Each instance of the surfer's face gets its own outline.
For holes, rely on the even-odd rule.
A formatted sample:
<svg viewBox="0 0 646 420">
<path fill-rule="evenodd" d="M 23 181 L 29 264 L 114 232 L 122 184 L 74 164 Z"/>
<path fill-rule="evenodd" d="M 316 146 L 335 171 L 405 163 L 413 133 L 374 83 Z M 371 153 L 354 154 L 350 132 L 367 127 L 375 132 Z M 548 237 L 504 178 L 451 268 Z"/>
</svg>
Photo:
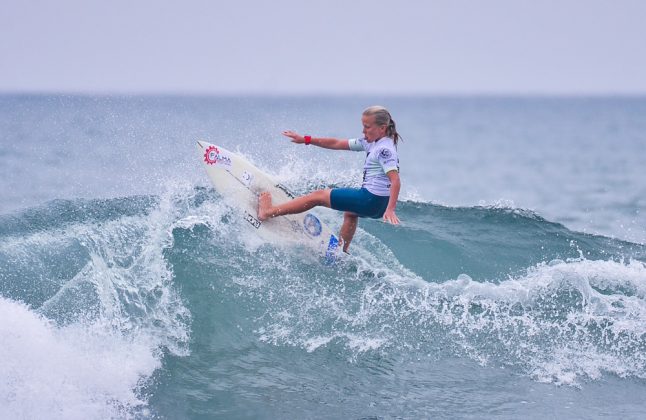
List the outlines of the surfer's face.
<svg viewBox="0 0 646 420">
<path fill-rule="evenodd" d="M 376 124 L 374 115 L 363 115 L 362 118 L 363 129 L 363 133 L 365 138 L 368 142 L 373 142 L 385 136 L 387 127 L 385 125 L 381 126 Z"/>
</svg>

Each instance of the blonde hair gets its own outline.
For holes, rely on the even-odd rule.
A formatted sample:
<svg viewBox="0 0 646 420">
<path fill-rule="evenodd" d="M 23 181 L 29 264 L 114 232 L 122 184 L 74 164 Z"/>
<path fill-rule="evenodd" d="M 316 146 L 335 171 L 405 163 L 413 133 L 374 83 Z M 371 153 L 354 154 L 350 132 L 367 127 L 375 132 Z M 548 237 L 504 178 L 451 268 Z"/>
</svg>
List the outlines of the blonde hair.
<svg viewBox="0 0 646 420">
<path fill-rule="evenodd" d="M 396 128 L 396 124 L 389 111 L 385 107 L 381 106 L 370 106 L 363 111 L 364 116 L 375 116 L 375 124 L 382 126 L 387 126 L 386 133 L 387 137 L 392 138 L 396 146 L 398 141 L 398 139 L 403 139 L 398 133 Z"/>
</svg>

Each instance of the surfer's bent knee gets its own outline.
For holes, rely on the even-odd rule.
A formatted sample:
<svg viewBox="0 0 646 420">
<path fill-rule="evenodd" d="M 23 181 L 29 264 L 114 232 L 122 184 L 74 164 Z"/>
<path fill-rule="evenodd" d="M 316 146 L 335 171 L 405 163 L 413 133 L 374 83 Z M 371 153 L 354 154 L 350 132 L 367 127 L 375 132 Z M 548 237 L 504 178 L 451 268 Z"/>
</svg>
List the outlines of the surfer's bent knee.
<svg viewBox="0 0 646 420">
<path fill-rule="evenodd" d="M 330 198 L 330 194 L 331 190 L 329 189 L 322 189 L 324 190 L 320 190 L 316 191 L 317 197 L 318 204 L 326 207 L 331 207 Z"/>
</svg>

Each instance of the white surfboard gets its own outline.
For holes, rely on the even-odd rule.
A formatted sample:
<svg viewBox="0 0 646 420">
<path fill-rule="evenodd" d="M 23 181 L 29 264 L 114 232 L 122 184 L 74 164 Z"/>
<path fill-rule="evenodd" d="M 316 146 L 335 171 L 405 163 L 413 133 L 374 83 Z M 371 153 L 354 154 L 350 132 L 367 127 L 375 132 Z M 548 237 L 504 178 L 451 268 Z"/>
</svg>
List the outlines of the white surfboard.
<svg viewBox="0 0 646 420">
<path fill-rule="evenodd" d="M 259 192 L 267 191 L 271 193 L 273 205 L 279 204 L 295 198 L 284 185 L 276 182 L 268 175 L 253 165 L 240 155 L 229 151 L 219 146 L 199 140 L 197 144 L 203 163 L 211 182 L 216 190 L 220 194 L 238 211 L 240 216 L 253 227 L 260 237 L 269 242 L 281 244 L 290 243 L 302 244 L 324 258 L 328 262 L 335 262 L 339 248 L 339 241 L 329 228 L 314 212 L 310 211 L 299 214 L 281 216 L 263 221 L 257 219 L 258 198 Z"/>
</svg>

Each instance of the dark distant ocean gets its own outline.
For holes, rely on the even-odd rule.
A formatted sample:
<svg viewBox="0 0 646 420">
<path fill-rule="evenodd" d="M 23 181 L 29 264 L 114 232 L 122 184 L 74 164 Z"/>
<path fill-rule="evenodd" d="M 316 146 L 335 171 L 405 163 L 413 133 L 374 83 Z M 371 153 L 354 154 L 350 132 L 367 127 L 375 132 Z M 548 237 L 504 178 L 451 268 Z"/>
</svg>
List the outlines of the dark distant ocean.
<svg viewBox="0 0 646 420">
<path fill-rule="evenodd" d="M 102 419 L 106 418 L 221 419 L 619 418 L 644 419 L 646 408 L 646 97 L 212 97 L 13 95 L 0 95 L 0 419 Z M 364 154 L 295 145 L 279 134 L 287 128 L 318 136 L 359 137 L 363 109 L 376 103 L 390 108 L 404 140 L 399 147 L 403 187 L 397 211 L 401 226 L 362 219 L 350 255 L 335 265 L 324 265 L 298 248 L 260 241 L 254 231 L 210 185 L 194 144 L 199 138 L 239 152 L 299 195 L 320 187 L 359 186 Z M 341 214 L 323 208 L 318 214 L 336 231 L 342 222 Z"/>
</svg>

